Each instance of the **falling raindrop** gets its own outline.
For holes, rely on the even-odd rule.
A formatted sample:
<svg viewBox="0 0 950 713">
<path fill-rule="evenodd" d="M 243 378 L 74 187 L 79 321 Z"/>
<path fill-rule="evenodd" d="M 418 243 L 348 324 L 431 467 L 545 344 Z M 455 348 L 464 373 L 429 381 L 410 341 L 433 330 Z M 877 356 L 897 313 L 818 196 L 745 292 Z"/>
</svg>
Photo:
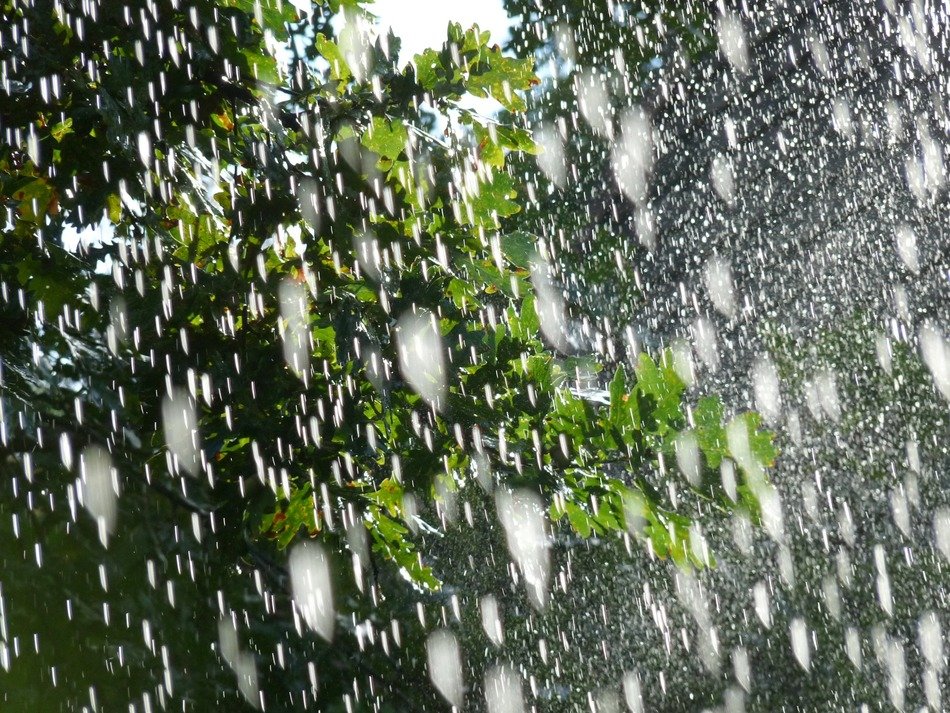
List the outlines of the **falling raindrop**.
<svg viewBox="0 0 950 713">
<path fill-rule="evenodd" d="M 499 490 L 496 497 L 499 518 L 504 528 L 509 549 L 523 576 L 530 601 L 538 610 L 547 605 L 550 567 L 550 545 L 544 513 L 545 509 L 539 497 L 530 490 L 519 490 L 513 491 Z"/>
<path fill-rule="evenodd" d="M 172 387 L 165 396 L 162 402 L 162 421 L 167 444 L 178 466 L 191 475 L 197 475 L 201 464 L 199 456 L 199 446 L 197 427 L 197 413 L 194 401 L 186 390 L 178 387 Z"/>
<path fill-rule="evenodd" d="M 434 408 L 439 409 L 444 403 L 447 378 L 441 339 L 434 315 L 424 310 L 404 315 L 399 319 L 398 334 L 400 368 L 411 387 Z"/>
<path fill-rule="evenodd" d="M 509 665 L 501 665 L 490 668 L 486 674 L 484 683 L 487 709 L 490 713 L 524 713 L 525 709 L 520 678 L 514 668 Z"/>
<path fill-rule="evenodd" d="M 100 541 L 106 546 L 108 537 L 114 531 L 118 513 L 119 482 L 117 472 L 107 451 L 99 446 L 89 446 L 84 449 L 80 458 L 80 478 L 77 483 L 80 500 L 97 523 Z"/>
<path fill-rule="evenodd" d="M 323 547 L 319 543 L 305 542 L 294 546 L 288 564 L 294 601 L 305 623 L 327 641 L 331 641 L 334 634 L 336 616 L 331 578 L 330 560 Z"/>
<path fill-rule="evenodd" d="M 454 635 L 446 630 L 439 630 L 430 634 L 427 640 L 427 650 L 429 673 L 436 688 L 454 708 L 462 708 L 464 693 L 464 686 L 462 678 L 462 662 L 458 643 Z"/>
</svg>

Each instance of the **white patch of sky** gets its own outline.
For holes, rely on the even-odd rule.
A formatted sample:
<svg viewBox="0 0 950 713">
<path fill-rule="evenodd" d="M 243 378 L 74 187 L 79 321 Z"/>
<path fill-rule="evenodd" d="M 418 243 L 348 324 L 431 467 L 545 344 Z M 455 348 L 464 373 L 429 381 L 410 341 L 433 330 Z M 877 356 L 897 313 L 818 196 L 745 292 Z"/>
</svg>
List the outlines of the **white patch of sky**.
<svg viewBox="0 0 950 713">
<path fill-rule="evenodd" d="M 404 65 L 416 55 L 429 48 L 440 49 L 446 39 L 448 23 L 457 22 L 467 29 L 477 24 L 481 31 L 490 31 L 490 43 L 504 46 L 510 35 L 511 20 L 505 11 L 501 0 L 376 0 L 365 7 L 378 18 L 377 23 L 381 35 L 391 28 L 394 35 L 401 40 L 400 63 Z M 494 116 L 502 106 L 496 101 L 489 98 L 470 97 L 463 97 L 462 106 L 485 116 Z"/>
<path fill-rule="evenodd" d="M 491 42 L 503 45 L 508 38 L 511 22 L 503 8 L 501 0 L 376 0 L 366 8 L 378 17 L 381 30 L 391 26 L 394 34 L 403 41 L 400 56 L 403 63 L 427 48 L 440 48 L 445 39 L 447 27 L 450 22 L 459 22 L 465 29 L 474 24 L 491 33 Z"/>
</svg>

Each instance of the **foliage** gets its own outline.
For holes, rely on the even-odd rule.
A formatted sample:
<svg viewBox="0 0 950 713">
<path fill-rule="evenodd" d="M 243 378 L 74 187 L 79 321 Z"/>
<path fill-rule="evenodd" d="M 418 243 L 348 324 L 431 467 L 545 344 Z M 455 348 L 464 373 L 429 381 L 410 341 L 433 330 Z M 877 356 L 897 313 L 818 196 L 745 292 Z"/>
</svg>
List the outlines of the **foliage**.
<svg viewBox="0 0 950 713">
<path fill-rule="evenodd" d="M 500 127 L 459 106 L 463 95 L 492 96 L 513 113 L 525 108 L 523 93 L 536 83 L 531 61 L 504 56 L 479 29 L 449 25 L 447 43 L 400 69 L 395 38 L 375 38 L 359 29 L 365 14 L 351 3 L 331 2 L 300 18 L 289 2 L 212 0 L 85 4 L 3 0 L 4 100 L 0 105 L 0 197 L 8 213 L 0 244 L 3 391 L 0 457 L 5 469 L 25 473 L 29 489 L 56 499 L 74 496 L 83 448 L 102 444 L 118 472 L 125 508 L 145 508 L 150 494 L 190 513 L 198 545 L 203 527 L 217 535 L 204 549 L 208 568 L 252 564 L 287 601 L 285 576 L 261 538 L 281 549 L 304 537 L 319 538 L 331 552 L 355 556 L 354 577 L 341 584 L 340 608 L 365 611 L 402 573 L 421 591 L 437 590 L 440 578 L 421 545 L 429 529 L 413 504 L 463 488 L 487 470 L 491 484 L 534 489 L 549 496 L 552 519 L 565 519 L 579 535 L 626 530 L 683 566 L 706 564 L 708 557 L 691 537 L 691 518 L 677 510 L 670 464 L 693 434 L 706 462 L 691 487 L 720 508 L 752 511 L 774 453 L 753 416 L 742 415 L 726 427 L 718 400 L 703 400 L 692 410 L 672 358 L 641 355 L 631 375 L 617 368 L 603 403 L 590 400 L 589 363 L 553 350 L 543 323 L 550 299 L 531 278 L 544 267 L 541 247 L 531 235 L 510 229 L 523 187 L 505 167 L 509 153 L 536 151 L 528 132 L 515 122 Z M 717 469 L 724 458 L 735 458 L 745 476 L 739 496 L 724 491 Z M 455 130 L 437 138 L 421 108 L 457 116 Z M 407 357 L 415 331 L 433 330 L 428 348 Z M 290 37 L 292 58 L 285 72 L 271 50 Z M 346 28 L 334 39 L 328 20 L 335 12 L 346 12 Z M 424 361 L 428 388 L 412 375 L 411 360 Z M 752 444 L 753 459 L 734 451 L 738 441 Z"/>
<path fill-rule="evenodd" d="M 513 170 L 535 187 L 520 221 L 527 228 L 546 236 L 555 251 L 563 285 L 575 307 L 598 325 L 605 317 L 613 325 L 632 322 L 644 296 L 633 275 L 637 267 L 650 260 L 646 251 L 652 240 L 649 200 L 637 206 L 622 191 L 611 164 L 611 151 L 622 143 L 624 116 L 640 106 L 649 114 L 655 107 L 662 85 L 674 86 L 691 63 L 709 54 L 715 47 L 713 16 L 708 4 L 689 2 L 577 0 L 540 5 L 528 0 L 505 0 L 505 8 L 510 18 L 522 18 L 514 23 L 508 47 L 517 54 L 535 57 L 543 81 L 528 98 L 528 123 L 543 139 L 543 149 L 565 174 L 557 178 L 530 160 L 514 157 Z"/>
</svg>

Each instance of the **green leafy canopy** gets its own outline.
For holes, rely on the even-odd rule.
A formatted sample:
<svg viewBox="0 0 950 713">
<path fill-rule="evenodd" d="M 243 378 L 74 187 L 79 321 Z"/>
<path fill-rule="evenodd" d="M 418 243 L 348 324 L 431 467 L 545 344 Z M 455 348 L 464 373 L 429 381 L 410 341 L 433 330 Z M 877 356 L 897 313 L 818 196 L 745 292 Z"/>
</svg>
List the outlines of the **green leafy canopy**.
<svg viewBox="0 0 950 713">
<path fill-rule="evenodd" d="M 524 187 L 509 170 L 509 157 L 537 151 L 520 118 L 525 92 L 537 83 L 531 60 L 508 57 L 480 29 L 449 25 L 446 43 L 399 68 L 392 44 L 370 34 L 334 39 L 328 19 L 344 5 L 359 18 L 362 8 L 333 1 L 307 22 L 284 0 L 148 3 L 165 43 L 143 42 L 138 25 L 130 29 L 122 4 L 100 2 L 96 22 L 84 21 L 80 40 L 76 16 L 23 3 L 0 3 L 7 26 L 28 24 L 44 50 L 29 62 L 12 61 L 13 42 L 2 45 L 8 97 L 0 104 L 0 193 L 9 221 L 0 234 L 2 314 L 11 336 L 1 345 L 5 423 L 0 458 L 31 464 L 31 477 L 51 492 L 63 493 L 77 478 L 77 460 L 60 458 L 58 443 L 106 447 L 125 491 L 153 492 L 191 511 L 223 537 L 245 545 L 239 557 L 258 558 L 262 541 L 280 549 L 316 537 L 331 551 L 361 558 L 348 592 L 364 587 L 362 570 L 393 568 L 426 592 L 440 588 L 440 574 L 423 546 L 433 503 L 470 488 L 487 469 L 489 487 L 527 487 L 545 496 L 551 517 L 582 536 L 616 533 L 641 539 L 652 552 L 688 568 L 710 562 L 691 538 L 693 519 L 668 496 L 670 480 L 729 511 L 756 512 L 755 498 L 776 455 L 753 414 L 725 423 L 724 407 L 712 396 L 693 406 L 669 355 L 640 355 L 630 371 L 613 365 L 605 404 L 587 397 L 578 378 L 581 365 L 603 376 L 605 367 L 556 352 L 543 332 L 548 297 L 534 288 L 530 270 L 545 250 L 538 238 L 509 225 L 523 204 Z M 415 384 L 403 352 L 406 319 L 421 316 L 432 325 L 434 347 L 425 355 L 445 383 L 435 399 Z M 702 456 L 701 477 L 686 481 L 673 466 L 683 433 L 694 433 Z M 459 102 L 467 94 L 493 97 L 512 114 L 509 124 L 483 119 Z M 459 116 L 454 129 L 436 137 L 422 107 Z M 719 469 L 734 460 L 743 486 L 738 495 L 723 486 Z M 167 405 L 170 397 L 186 416 L 187 436 L 179 439 Z M 290 66 L 284 72 L 271 48 L 293 36 Z M 103 235 L 70 248 L 63 237 L 93 226 Z M 731 437 L 738 422 L 745 438 Z"/>
</svg>

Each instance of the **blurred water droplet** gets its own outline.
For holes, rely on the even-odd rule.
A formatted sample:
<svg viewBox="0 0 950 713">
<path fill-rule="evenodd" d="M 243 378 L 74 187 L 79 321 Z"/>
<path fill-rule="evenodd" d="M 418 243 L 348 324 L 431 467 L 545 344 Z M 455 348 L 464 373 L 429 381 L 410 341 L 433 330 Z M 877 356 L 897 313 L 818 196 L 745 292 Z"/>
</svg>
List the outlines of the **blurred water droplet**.
<svg viewBox="0 0 950 713">
<path fill-rule="evenodd" d="M 926 322 L 920 329 L 920 345 L 924 361 L 931 373 L 938 390 L 946 399 L 950 400 L 950 351 L 940 331 L 931 322 Z"/>
<path fill-rule="evenodd" d="M 897 250 L 902 262 L 906 265 L 909 270 L 915 274 L 919 273 L 920 269 L 917 241 L 917 238 L 913 228 L 905 224 L 898 227 L 896 233 Z"/>
<path fill-rule="evenodd" d="M 550 565 L 550 545 L 547 529 L 544 506 L 539 496 L 530 490 L 498 490 L 496 497 L 499 518 L 504 528 L 509 549 L 512 557 L 524 577 L 528 596 L 533 606 L 540 609 L 546 605 L 548 598 L 548 584 Z"/>
<path fill-rule="evenodd" d="M 746 73 L 749 69 L 749 54 L 745 31 L 740 17 L 732 13 L 727 13 L 719 17 L 717 24 L 720 50 L 733 68 L 742 73 Z"/>
<path fill-rule="evenodd" d="M 569 327 L 564 298 L 552 282 L 549 273 L 549 267 L 545 261 L 537 257 L 531 262 L 531 277 L 536 296 L 536 308 L 540 322 L 540 327 L 545 338 L 559 351 L 566 352 L 570 351 L 569 333 Z"/>
<path fill-rule="evenodd" d="M 790 633 L 792 650 L 796 660 L 803 669 L 809 670 L 811 662 L 811 650 L 809 640 L 809 635 L 806 623 L 802 618 L 795 618 L 791 620 L 790 629 Z"/>
<path fill-rule="evenodd" d="M 626 672 L 623 677 L 622 685 L 625 701 L 630 713 L 644 713 L 643 695 L 640 678 L 636 673 L 630 672 Z"/>
<path fill-rule="evenodd" d="M 321 544 L 314 542 L 303 542 L 294 546 L 289 557 L 289 566 L 291 585 L 294 601 L 306 625 L 328 641 L 332 640 L 334 632 L 336 615 L 331 580 L 332 573 L 329 558 Z"/>
<path fill-rule="evenodd" d="M 501 646 L 504 640 L 504 635 L 501 615 L 500 606 L 496 598 L 493 595 L 489 594 L 482 597 L 479 603 L 483 630 L 491 642 L 496 646 Z"/>
<path fill-rule="evenodd" d="M 398 344 L 401 371 L 411 387 L 433 407 L 438 410 L 443 407 L 446 394 L 446 371 L 442 343 L 435 316 L 426 310 L 419 309 L 414 313 L 406 313 L 400 319 L 398 325 Z"/>
<path fill-rule="evenodd" d="M 520 677 L 511 665 L 499 665 L 491 668 L 486 672 L 484 688 L 488 713 L 524 713 L 525 710 Z"/>
<path fill-rule="evenodd" d="M 713 304 L 718 311 L 725 316 L 730 318 L 736 314 L 735 288 L 733 283 L 731 266 L 722 258 L 714 257 L 709 260 L 706 267 L 705 278 L 706 286 Z"/>
<path fill-rule="evenodd" d="M 199 437 L 197 429 L 197 415 L 195 403 L 186 390 L 178 387 L 172 387 L 162 400 L 162 421 L 166 442 L 178 465 L 191 475 L 197 475 L 201 464 L 199 455 Z"/>
<path fill-rule="evenodd" d="M 635 204 L 642 205 L 646 200 L 649 176 L 654 159 L 653 132 L 649 117 L 642 108 L 637 107 L 626 110 L 621 120 L 620 139 L 612 151 L 612 166 L 619 187 Z"/>
<path fill-rule="evenodd" d="M 699 487 L 701 480 L 701 469 L 702 465 L 698 439 L 693 431 L 684 431 L 677 438 L 675 442 L 675 449 L 677 464 L 680 470 L 692 486 Z"/>
<path fill-rule="evenodd" d="M 555 127 L 548 125 L 544 125 L 536 132 L 535 139 L 540 148 L 537 158 L 538 165 L 549 180 L 557 187 L 562 188 L 566 185 L 567 169 L 567 164 L 565 160 L 564 144 L 559 133 Z"/>
<path fill-rule="evenodd" d="M 434 686 L 454 708 L 462 708 L 464 695 L 464 686 L 462 676 L 462 664 L 460 650 L 456 637 L 449 630 L 441 629 L 430 634 L 427 640 L 427 656 L 429 672 Z"/>
<path fill-rule="evenodd" d="M 84 506 L 96 521 L 101 542 L 106 546 L 108 537 L 114 531 L 118 512 L 119 481 L 117 472 L 113 466 L 111 457 L 105 449 L 99 446 L 94 445 L 85 447 L 80 458 L 80 478 L 77 485 L 80 490 L 80 499 Z"/>
<path fill-rule="evenodd" d="M 609 113 L 611 109 L 609 96 L 602 77 L 592 71 L 588 70 L 577 75 L 577 88 L 578 106 L 582 115 L 594 131 L 603 136 L 610 136 L 612 132 L 611 122 Z"/>
<path fill-rule="evenodd" d="M 286 277 L 280 284 L 278 293 L 283 330 L 282 334 L 283 352 L 286 363 L 293 373 L 305 381 L 309 370 L 309 359 L 311 348 L 309 329 L 308 301 L 306 289 L 300 282 Z"/>
<path fill-rule="evenodd" d="M 752 376 L 757 409 L 766 421 L 773 424 L 778 423 L 781 415 L 781 396 L 778 373 L 774 364 L 768 358 L 760 358 L 754 363 Z"/>
<path fill-rule="evenodd" d="M 735 172 L 731 161 L 724 156 L 720 155 L 713 160 L 710 172 L 710 178 L 714 189 L 717 194 L 727 205 L 732 206 L 735 204 L 735 194 L 736 190 L 735 181 Z"/>
</svg>

